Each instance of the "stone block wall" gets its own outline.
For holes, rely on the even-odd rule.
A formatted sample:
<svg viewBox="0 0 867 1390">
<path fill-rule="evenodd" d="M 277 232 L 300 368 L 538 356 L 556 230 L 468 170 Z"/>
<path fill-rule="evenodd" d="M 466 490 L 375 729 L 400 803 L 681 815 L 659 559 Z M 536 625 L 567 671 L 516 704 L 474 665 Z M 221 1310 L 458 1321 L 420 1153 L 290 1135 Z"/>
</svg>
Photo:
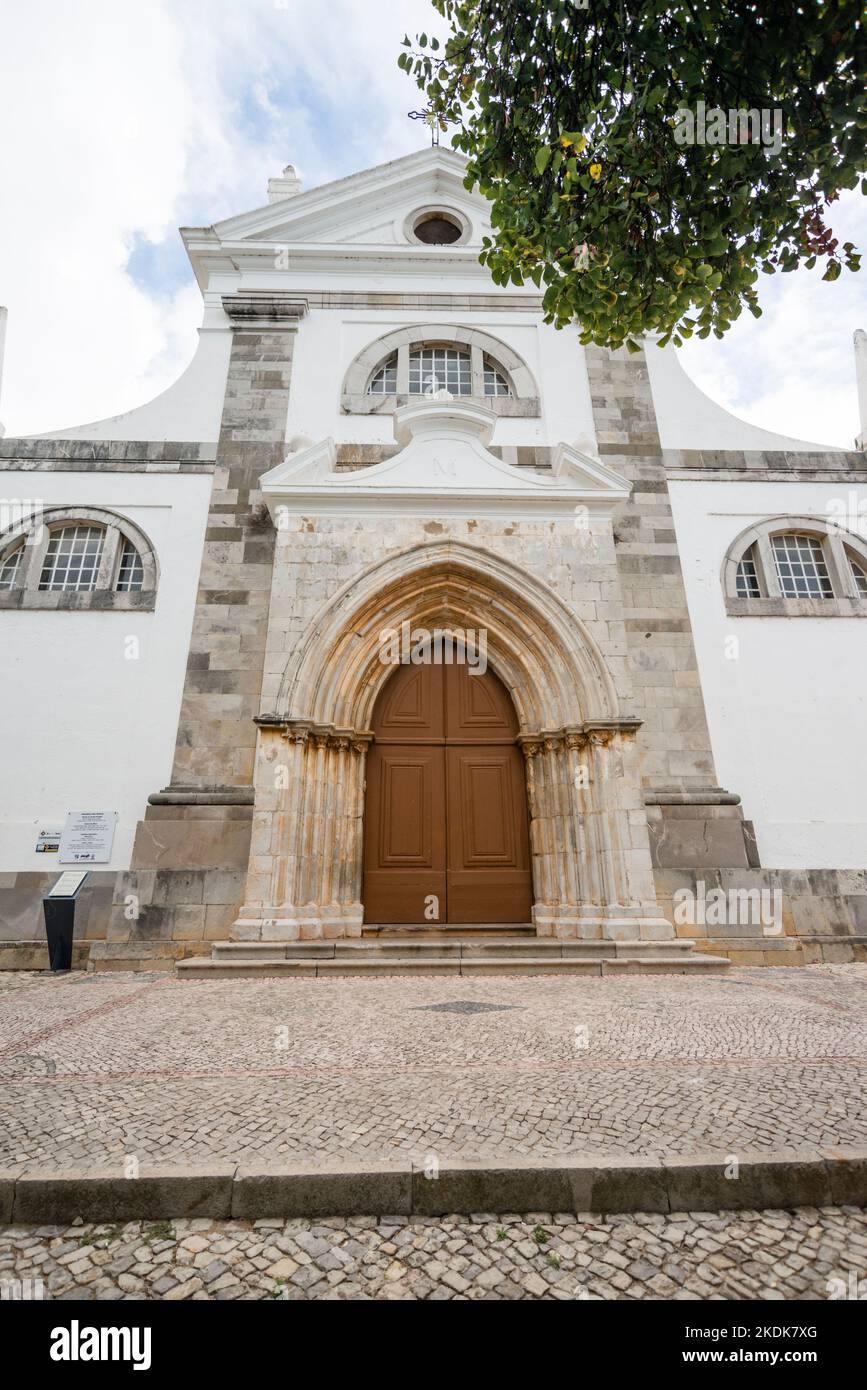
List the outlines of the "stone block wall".
<svg viewBox="0 0 867 1390">
<path fill-rule="evenodd" d="M 209 513 L 171 785 L 154 793 L 137 833 L 130 872 L 119 878 L 107 936 L 115 948 L 173 942 L 182 954 L 208 951 L 210 941 L 225 936 L 242 900 L 249 854 L 255 749 L 276 534 L 258 487 L 259 479 L 285 457 L 285 434 L 295 337 L 307 305 L 299 299 L 258 295 L 227 297 L 223 304 L 234 328 Z M 142 904 L 138 917 L 129 918 L 130 902 Z"/>
<path fill-rule="evenodd" d="M 668 488 L 666 471 L 645 355 L 592 347 L 585 349 L 600 459 L 631 481 L 633 495 L 616 512 L 614 528 L 629 667 L 635 698 L 634 714 L 642 720 L 640 739 L 642 778 L 649 807 L 656 863 L 673 867 L 708 861 L 724 866 L 745 868 L 757 862 L 754 837 L 743 822 L 738 799 L 716 786 L 716 775 Z"/>
<path fill-rule="evenodd" d="M 54 862 L 50 870 L 39 872 L 0 872 L 0 938 L 4 941 L 45 941 L 42 901 L 65 867 Z M 117 875 L 115 872 L 93 870 L 90 874 L 77 899 L 75 917 L 75 938 L 95 940 L 105 938 Z M 56 861 L 57 855 L 48 857 Z"/>
<path fill-rule="evenodd" d="M 517 519 L 432 519 L 390 516 L 372 524 L 369 518 L 321 518 L 289 517 L 277 540 L 269 635 L 262 692 L 262 713 L 276 713 L 281 683 L 290 659 L 315 622 L 342 588 L 382 561 L 427 543 L 454 541 L 497 555 L 548 584 L 576 617 L 585 624 L 615 682 L 623 711 L 631 713 L 634 702 L 622 613 L 619 576 L 608 524 L 594 525 L 587 543 L 570 521 L 528 521 Z M 579 693 L 575 693 L 575 723 L 597 712 L 579 709 Z M 484 611 L 480 608 L 477 625 L 484 625 Z"/>
<path fill-rule="evenodd" d="M 635 691 L 636 715 L 643 720 L 641 740 L 644 785 L 651 788 L 675 787 L 699 790 L 715 785 L 716 778 L 688 611 L 648 370 L 643 355 L 589 348 L 586 352 L 599 454 L 602 461 L 626 477 L 634 487 L 631 499 L 620 507 L 615 518 L 618 569 L 622 586 L 629 664 Z"/>
<path fill-rule="evenodd" d="M 831 964 L 867 961 L 867 870 L 829 870 L 715 869 L 710 867 L 697 870 L 656 869 L 655 877 L 658 899 L 663 914 L 674 924 L 678 937 L 696 940 L 699 950 L 727 955 L 736 965 L 784 965 Z M 684 893 L 705 904 L 704 921 L 683 920 Z"/>
</svg>

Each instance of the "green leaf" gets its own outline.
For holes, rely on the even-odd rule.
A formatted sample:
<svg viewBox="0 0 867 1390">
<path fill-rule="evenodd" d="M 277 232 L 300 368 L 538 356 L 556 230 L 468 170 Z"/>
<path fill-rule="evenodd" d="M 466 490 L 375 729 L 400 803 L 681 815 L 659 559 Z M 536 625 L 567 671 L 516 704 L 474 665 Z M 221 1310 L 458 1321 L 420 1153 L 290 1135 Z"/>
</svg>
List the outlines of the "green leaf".
<svg viewBox="0 0 867 1390">
<path fill-rule="evenodd" d="M 779 0 L 755 0 L 733 7 L 728 0 L 673 0 L 633 7 L 627 72 L 617 6 L 581 8 L 568 0 L 500 0 L 492 5 L 460 0 L 433 0 L 433 8 L 450 26 L 445 44 L 420 36 L 424 57 L 412 57 L 405 37 L 403 70 L 410 72 L 441 113 L 460 120 L 453 145 L 468 158 L 467 184 L 493 203 L 491 244 L 479 249 L 496 284 L 508 285 L 518 276 L 543 286 L 545 321 L 560 327 L 580 323 L 580 340 L 616 348 L 638 343 L 647 330 L 676 345 L 690 333 L 724 335 L 746 307 L 759 317 L 754 288 L 760 274 L 791 273 L 804 264 L 820 264 L 831 282 L 861 263 L 856 245 L 835 241 L 838 194 L 867 183 L 864 159 L 863 35 L 851 0 L 787 6 L 785 26 L 780 26 Z M 736 93 L 769 92 L 766 105 L 786 111 L 785 140 L 779 156 L 758 145 L 713 145 L 690 138 L 677 112 L 696 113 L 698 101 L 737 106 Z M 574 246 L 592 247 L 589 267 L 577 267 Z"/>
</svg>

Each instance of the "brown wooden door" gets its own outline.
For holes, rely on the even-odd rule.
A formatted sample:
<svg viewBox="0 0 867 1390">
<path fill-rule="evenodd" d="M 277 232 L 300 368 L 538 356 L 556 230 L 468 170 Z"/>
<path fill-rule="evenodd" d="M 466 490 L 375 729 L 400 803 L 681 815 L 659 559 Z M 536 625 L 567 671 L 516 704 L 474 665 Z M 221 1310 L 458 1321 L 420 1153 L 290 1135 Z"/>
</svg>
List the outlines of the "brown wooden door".
<svg viewBox="0 0 867 1390">
<path fill-rule="evenodd" d="M 517 722 L 508 692 L 493 672 L 473 676 L 466 665 L 400 666 L 379 697 L 373 721 L 374 740 L 368 756 L 363 896 L 366 923 L 419 925 L 529 922 L 532 886 L 523 758 L 516 744 Z"/>
</svg>

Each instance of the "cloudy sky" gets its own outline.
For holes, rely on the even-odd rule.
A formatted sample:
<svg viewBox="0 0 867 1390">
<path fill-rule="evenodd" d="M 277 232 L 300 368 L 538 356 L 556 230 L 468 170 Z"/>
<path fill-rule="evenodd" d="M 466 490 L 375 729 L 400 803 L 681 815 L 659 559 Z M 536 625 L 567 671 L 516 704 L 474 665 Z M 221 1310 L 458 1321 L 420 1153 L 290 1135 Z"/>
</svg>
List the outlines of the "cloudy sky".
<svg viewBox="0 0 867 1390">
<path fill-rule="evenodd" d="M 424 0 L 242 0 L 0 0 L 0 99 L 3 109 L 0 149 L 0 301 L 10 313 L 0 414 L 9 435 L 52 430 L 112 415 L 148 400 L 176 378 L 194 352 L 201 300 L 176 230 L 180 225 L 204 225 L 264 203 L 266 180 L 292 161 L 307 188 L 418 149 L 427 141 L 423 127 L 405 117 L 420 95 L 395 64 L 403 32 L 442 25 Z M 826 286 L 815 272 L 762 279 L 764 319 L 744 316 L 723 344 L 696 344 L 683 354 L 687 369 L 710 396 L 760 425 L 804 438 L 849 447 L 858 429 L 852 348 L 853 329 L 867 326 L 867 261 L 863 273 Z M 834 229 L 867 249 L 867 200 L 853 194 L 837 207 Z"/>
</svg>

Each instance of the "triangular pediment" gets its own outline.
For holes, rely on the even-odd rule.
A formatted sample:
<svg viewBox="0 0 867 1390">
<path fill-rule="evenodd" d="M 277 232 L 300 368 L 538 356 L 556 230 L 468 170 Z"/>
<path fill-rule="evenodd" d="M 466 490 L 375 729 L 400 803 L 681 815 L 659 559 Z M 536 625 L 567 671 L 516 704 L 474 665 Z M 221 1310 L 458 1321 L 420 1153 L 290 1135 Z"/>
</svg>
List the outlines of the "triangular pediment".
<svg viewBox="0 0 867 1390">
<path fill-rule="evenodd" d="M 552 472 L 545 474 L 510 466 L 488 449 L 497 418 L 489 408 L 456 398 L 431 397 L 395 412 L 395 437 L 405 446 L 393 457 L 371 467 L 348 472 L 337 470 L 337 446 L 329 439 L 291 455 L 262 478 L 259 484 L 275 520 L 281 510 L 306 514 L 331 512 L 369 514 L 396 512 L 431 515 L 459 514 L 464 515 L 508 514 L 553 517 L 574 513 L 578 507 L 606 516 L 631 493 L 628 481 L 593 458 L 563 444 L 555 452 Z"/>
<path fill-rule="evenodd" d="M 275 242 L 298 245 L 336 245 L 347 243 L 385 246 L 408 243 L 402 233 L 404 218 L 413 207 L 441 203 L 463 214 L 473 226 L 472 245 L 477 245 L 489 227 L 489 204 L 482 196 L 470 194 L 464 185 L 466 160 L 450 149 L 436 148 L 422 151 L 217 223 L 213 231 L 222 242 Z"/>
</svg>

